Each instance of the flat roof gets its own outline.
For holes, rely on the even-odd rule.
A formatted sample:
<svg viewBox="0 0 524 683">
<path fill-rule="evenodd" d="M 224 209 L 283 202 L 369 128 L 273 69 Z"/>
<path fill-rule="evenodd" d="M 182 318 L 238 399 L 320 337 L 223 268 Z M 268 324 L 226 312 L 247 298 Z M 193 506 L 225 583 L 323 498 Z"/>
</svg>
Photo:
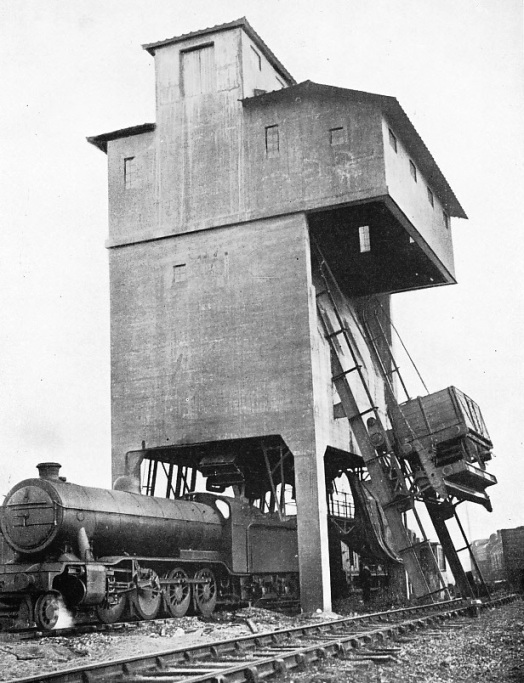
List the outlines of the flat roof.
<svg viewBox="0 0 524 683">
<path fill-rule="evenodd" d="M 450 215 L 461 218 L 468 218 L 450 186 L 427 147 L 399 103 L 397 99 L 393 97 L 321 84 L 307 80 L 294 86 L 243 99 L 243 105 L 247 107 L 263 106 L 272 103 L 289 100 L 296 101 L 297 97 L 309 96 L 324 99 L 349 99 L 355 102 L 369 103 L 378 106 L 383 111 L 395 132 L 397 132 L 403 143 L 413 156 L 417 163 L 421 172 L 442 201 Z"/>
<path fill-rule="evenodd" d="M 234 21 L 169 38 L 159 41 L 142 45 L 143 49 L 154 55 L 156 50 L 165 46 L 185 41 L 200 36 L 204 36 L 237 28 L 242 28 L 258 47 L 274 68 L 292 84 L 296 84 L 296 80 L 291 75 L 262 39 L 251 26 L 245 16 Z"/>
</svg>

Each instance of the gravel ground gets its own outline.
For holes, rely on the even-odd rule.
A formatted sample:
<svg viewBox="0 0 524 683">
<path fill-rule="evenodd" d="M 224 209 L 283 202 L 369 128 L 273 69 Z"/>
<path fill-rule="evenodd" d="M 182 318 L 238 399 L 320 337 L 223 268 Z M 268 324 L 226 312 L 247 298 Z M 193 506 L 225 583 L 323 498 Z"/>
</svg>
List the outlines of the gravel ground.
<svg viewBox="0 0 524 683">
<path fill-rule="evenodd" d="M 483 683 L 524 682 L 524 602 L 520 601 L 495 610 L 482 612 L 479 618 L 463 620 L 452 630 L 418 632 L 417 636 L 404 642 L 391 642 L 391 646 L 398 648 L 391 663 L 378 665 L 367 661 L 353 662 L 339 659 L 329 660 L 322 669 L 311 669 L 299 675 L 287 674 L 286 683 L 343 683 L 354 681 L 361 683 L 434 683 L 456 681 L 471 683 L 479 681 Z M 0 634 L 0 681 L 11 681 L 17 678 L 84 664 L 173 649 L 181 646 L 202 643 L 251 633 L 247 620 L 261 632 L 312 621 L 303 617 L 287 617 L 260 609 L 248 609 L 233 613 L 220 613 L 206 621 L 195 617 L 187 617 L 166 624 L 156 623 L 115 632 L 87 634 L 70 638 L 58 637 L 24 641 L 10 634 Z M 317 615 L 317 620 L 325 615 Z"/>
<path fill-rule="evenodd" d="M 419 631 L 404 642 L 391 641 L 383 646 L 399 647 L 391 663 L 378 665 L 368 661 L 356 663 L 339 659 L 328 660 L 323 668 L 297 675 L 287 675 L 286 683 L 378 683 L 524 683 L 524 601 L 520 601 L 492 610 L 483 611 L 478 618 L 462 619 L 452 628 L 454 622 L 448 622 L 450 628 Z"/>
<path fill-rule="evenodd" d="M 137 625 L 133 627 L 105 633 L 93 633 L 72 637 L 46 637 L 35 640 L 22 640 L 14 634 L 0 634 L 0 681 L 7 681 L 66 668 L 77 667 L 84 664 L 114 660 L 148 653 L 157 652 L 245 635 L 253 634 L 246 620 L 251 620 L 261 632 L 274 630 L 303 622 L 303 618 L 287 617 L 267 610 L 251 608 L 238 611 L 234 613 L 219 612 L 207 619 L 196 617 L 185 617 L 181 619 Z"/>
</svg>

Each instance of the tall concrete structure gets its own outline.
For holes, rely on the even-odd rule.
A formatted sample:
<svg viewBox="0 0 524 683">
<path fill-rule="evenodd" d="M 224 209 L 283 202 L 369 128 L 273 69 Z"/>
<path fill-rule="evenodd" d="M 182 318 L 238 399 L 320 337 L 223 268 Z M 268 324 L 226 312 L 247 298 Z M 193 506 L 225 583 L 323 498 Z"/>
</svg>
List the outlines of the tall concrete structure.
<svg viewBox="0 0 524 683">
<path fill-rule="evenodd" d="M 373 402 L 386 421 L 386 391 L 362 336 L 359 320 L 379 302 L 387 313 L 391 293 L 455 282 L 449 217 L 466 215 L 433 158 L 395 98 L 307 82 L 297 84 L 246 19 L 143 46 L 156 60 L 156 121 L 88 138 L 109 156 L 109 248 L 111 296 L 112 443 L 114 480 L 126 471 L 126 452 L 160 448 L 166 460 L 181 447 L 197 446 L 206 453 L 206 444 L 235 444 L 238 451 L 249 448 L 250 458 L 263 458 L 268 437 L 293 456 L 302 598 L 306 609 L 330 608 L 329 564 L 324 456 L 360 457 L 359 441 L 337 407 L 341 400 L 332 381 L 332 353 L 316 307 L 324 258 L 338 284 L 338 307 L 354 345 Z M 355 383 L 352 390 L 359 406 L 365 402 L 362 388 Z"/>
</svg>

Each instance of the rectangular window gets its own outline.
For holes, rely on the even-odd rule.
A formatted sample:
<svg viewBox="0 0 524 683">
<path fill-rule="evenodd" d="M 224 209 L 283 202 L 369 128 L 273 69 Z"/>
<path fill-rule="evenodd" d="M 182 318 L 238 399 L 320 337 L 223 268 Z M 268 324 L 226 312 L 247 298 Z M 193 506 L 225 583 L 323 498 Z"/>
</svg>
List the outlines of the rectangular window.
<svg viewBox="0 0 524 683">
<path fill-rule="evenodd" d="M 443 221 L 446 228 L 447 229 L 449 229 L 450 225 L 450 221 L 449 216 L 445 211 L 442 212 L 443 216 Z"/>
<path fill-rule="evenodd" d="M 393 130 L 389 129 L 389 141 L 392 148 L 393 148 L 396 153 L 397 151 L 397 139 L 395 135 L 392 131 Z"/>
<path fill-rule="evenodd" d="M 371 250 L 370 237 L 370 230 L 369 226 L 359 226 L 359 244 L 361 253 L 369 252 Z"/>
<path fill-rule="evenodd" d="M 329 130 L 330 144 L 335 145 L 343 144 L 346 142 L 346 138 L 345 129 L 342 127 L 337 127 Z"/>
<path fill-rule="evenodd" d="M 273 125 L 265 127 L 265 142 L 266 154 L 270 157 L 279 155 L 279 129 L 278 125 Z"/>
<path fill-rule="evenodd" d="M 184 282 L 187 280 L 186 268 L 186 264 L 178 264 L 173 266 L 173 283 L 177 283 Z"/>
<path fill-rule="evenodd" d="M 260 54 L 251 46 L 251 52 L 255 65 L 258 69 L 260 72 L 262 69 L 262 62 Z"/>
<path fill-rule="evenodd" d="M 130 189 L 136 187 L 138 178 L 137 173 L 136 161 L 135 157 L 124 158 L 124 183 L 125 189 Z"/>
<path fill-rule="evenodd" d="M 214 84 L 215 80 L 214 47 L 213 43 L 190 50 L 181 52 L 182 85 L 185 96 L 192 96 L 212 92 L 215 88 Z"/>
<path fill-rule="evenodd" d="M 434 196 L 432 191 L 428 186 L 427 191 L 428 200 L 431 206 L 434 207 Z"/>
<path fill-rule="evenodd" d="M 417 169 L 413 161 L 411 160 L 409 161 L 410 167 L 410 173 L 416 183 L 417 181 Z"/>
</svg>

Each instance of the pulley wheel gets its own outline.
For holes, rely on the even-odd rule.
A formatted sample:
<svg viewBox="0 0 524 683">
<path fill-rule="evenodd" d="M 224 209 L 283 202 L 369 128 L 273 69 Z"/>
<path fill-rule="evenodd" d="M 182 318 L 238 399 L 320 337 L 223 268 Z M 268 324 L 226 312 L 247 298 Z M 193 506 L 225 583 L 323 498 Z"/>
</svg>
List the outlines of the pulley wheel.
<svg viewBox="0 0 524 683">
<path fill-rule="evenodd" d="M 165 595 L 166 605 L 169 612 L 173 617 L 182 617 L 186 614 L 190 604 L 191 598 L 191 589 L 186 572 L 182 568 L 178 567 L 170 571 L 164 578 L 172 581 L 177 580 L 176 584 L 167 585 L 165 588 Z"/>
<path fill-rule="evenodd" d="M 34 609 L 34 619 L 38 629 L 48 631 L 52 630 L 56 627 L 60 613 L 60 597 L 58 593 L 52 592 L 48 592 L 39 596 L 36 601 Z"/>
<path fill-rule="evenodd" d="M 206 617 L 211 615 L 215 608 L 217 600 L 217 586 L 215 578 L 212 571 L 208 568 L 197 571 L 194 578 L 197 582 L 194 586 L 194 605 L 196 610 Z"/>
<path fill-rule="evenodd" d="M 157 574 L 153 570 L 149 570 L 149 576 L 148 585 L 142 587 L 138 587 L 132 594 L 132 600 L 137 616 L 142 619 L 147 620 L 156 618 L 160 609 L 162 598 L 162 592 Z"/>
<path fill-rule="evenodd" d="M 102 623 L 109 624 L 113 624 L 122 619 L 126 610 L 128 599 L 126 594 L 123 594 L 116 597 L 116 601 L 111 603 L 106 600 L 100 605 L 97 605 L 95 609 L 98 618 Z"/>
</svg>

